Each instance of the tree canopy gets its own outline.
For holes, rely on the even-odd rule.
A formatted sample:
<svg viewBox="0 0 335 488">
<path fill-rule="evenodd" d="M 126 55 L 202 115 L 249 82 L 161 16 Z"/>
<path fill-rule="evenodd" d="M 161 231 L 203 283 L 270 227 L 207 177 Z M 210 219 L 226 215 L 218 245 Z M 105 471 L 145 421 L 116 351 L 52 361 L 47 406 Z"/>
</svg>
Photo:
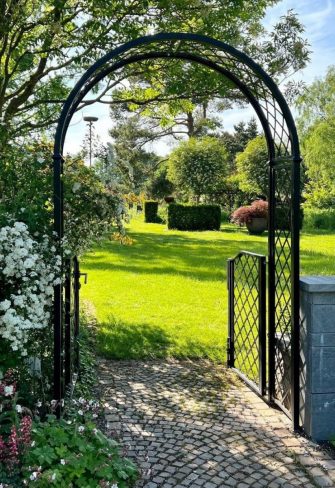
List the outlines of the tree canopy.
<svg viewBox="0 0 335 488">
<path fill-rule="evenodd" d="M 60 106 L 64 101 L 74 81 L 89 65 L 115 46 L 148 33 L 174 31 L 202 33 L 223 40 L 252 54 L 272 73 L 287 73 L 305 65 L 308 58 L 306 43 L 301 36 L 303 28 L 293 13 L 280 20 L 274 30 L 260 43 L 259 36 L 265 32 L 260 23 L 268 6 L 275 4 L 277 0 L 237 0 L 233 2 L 222 0 L 144 0 L 133 0 L 128 2 L 117 0 L 107 2 L 84 0 L 56 0 L 17 1 L 1 0 L 0 5 L 0 122 L 0 143 L 10 133 L 12 137 L 23 135 L 35 130 L 48 129 L 56 121 Z M 144 69 L 139 75 L 141 80 L 150 84 L 155 91 L 153 96 L 144 87 L 135 97 L 139 102 L 142 98 L 159 100 L 170 96 L 181 97 L 181 93 L 194 105 L 206 99 L 208 91 L 218 93 L 218 87 L 215 76 L 203 76 L 202 72 L 193 68 L 184 71 L 180 65 L 170 66 L 162 76 L 155 74 L 157 63 L 143 64 Z M 112 79 L 107 79 L 85 103 L 91 103 L 95 100 L 101 101 L 115 86 Z M 196 90 L 200 95 L 200 99 L 192 101 L 192 96 Z M 183 106 L 179 113 L 192 112 Z M 121 98 L 129 98 L 123 90 Z"/>
<path fill-rule="evenodd" d="M 175 185 L 180 194 L 187 198 L 194 198 L 198 203 L 202 195 L 208 199 L 225 185 L 225 179 L 228 174 L 229 155 L 227 150 L 218 139 L 211 137 L 205 137 L 203 138 L 191 138 L 187 141 L 183 141 L 170 155 L 168 165 L 168 177 Z"/>
<path fill-rule="evenodd" d="M 244 150 L 244 151 L 237 154 L 236 159 L 237 178 L 240 189 L 247 193 L 257 195 L 257 194 L 266 196 L 268 193 L 268 166 L 267 162 L 268 158 L 268 153 L 266 141 L 264 136 L 257 136 L 257 137 L 249 141 Z"/>
<path fill-rule="evenodd" d="M 306 204 L 322 208 L 328 207 L 334 205 L 335 201 L 335 110 L 335 66 L 330 66 L 324 78 L 315 80 L 310 86 L 306 87 L 303 93 L 297 100 L 297 106 L 299 111 L 298 126 L 301 138 L 306 180 L 304 195 L 306 198 Z"/>
<path fill-rule="evenodd" d="M 305 195 L 308 205 L 314 206 L 318 208 L 324 208 L 334 206 L 335 202 L 335 116 L 333 116 L 326 119 L 327 120 L 317 122 L 309 129 L 309 133 L 304 142 L 304 157 L 306 169 L 307 182 L 305 188 Z"/>
<path fill-rule="evenodd" d="M 335 113 L 335 66 L 330 66 L 324 79 L 317 79 L 310 85 L 306 87 L 301 95 L 297 98 L 296 103 L 299 112 L 298 123 L 298 128 L 303 139 L 307 134 L 309 129 L 316 123 L 320 121 L 325 120 L 329 117 L 333 117 Z"/>
<path fill-rule="evenodd" d="M 148 61 L 139 63 L 130 76 L 127 84 L 120 86 L 113 91 L 111 100 L 112 116 L 117 120 L 120 108 L 138 113 L 143 117 L 155 120 L 154 132 L 160 137 L 164 128 L 164 135 L 171 135 L 178 138 L 180 134 L 185 134 L 189 137 L 211 134 L 220 124 L 214 114 L 219 111 L 232 107 L 235 102 L 239 105 L 246 103 L 245 99 L 236 87 L 218 73 L 211 71 L 206 67 L 198 64 L 176 60 L 151 59 Z M 215 33 L 214 38 L 222 39 L 249 54 L 279 83 L 306 65 L 309 58 L 308 42 L 302 37 L 304 29 L 294 12 L 290 11 L 278 21 L 271 32 L 266 32 L 259 22 L 259 10 L 255 17 L 251 16 L 242 25 L 238 13 L 234 19 L 230 31 L 222 30 L 222 25 Z M 297 85 L 291 82 L 285 86 L 291 97 L 296 91 Z"/>
</svg>

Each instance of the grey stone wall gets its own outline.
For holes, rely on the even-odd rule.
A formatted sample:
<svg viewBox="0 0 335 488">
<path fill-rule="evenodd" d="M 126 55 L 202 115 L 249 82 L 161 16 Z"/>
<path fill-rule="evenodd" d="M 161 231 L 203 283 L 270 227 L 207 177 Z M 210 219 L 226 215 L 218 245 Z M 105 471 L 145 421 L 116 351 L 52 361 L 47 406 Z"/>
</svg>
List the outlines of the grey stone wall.
<svg viewBox="0 0 335 488">
<path fill-rule="evenodd" d="M 320 277 L 303 277 L 300 281 L 301 307 L 300 315 L 301 321 L 301 373 L 300 380 L 301 388 L 300 392 L 301 406 L 301 422 L 307 434 L 317 441 L 327 440 L 331 437 L 335 437 L 335 277 Z"/>
</svg>

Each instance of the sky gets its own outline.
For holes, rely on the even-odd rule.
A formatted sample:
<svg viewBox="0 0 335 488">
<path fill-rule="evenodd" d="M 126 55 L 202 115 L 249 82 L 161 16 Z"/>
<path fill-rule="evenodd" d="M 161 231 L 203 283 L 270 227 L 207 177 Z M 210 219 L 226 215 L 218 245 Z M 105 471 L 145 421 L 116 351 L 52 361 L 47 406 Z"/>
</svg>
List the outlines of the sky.
<svg viewBox="0 0 335 488">
<path fill-rule="evenodd" d="M 295 79 L 302 79 L 307 84 L 311 83 L 315 78 L 324 76 L 328 66 L 335 63 L 335 0 L 283 0 L 273 7 L 269 8 L 263 22 L 264 26 L 269 30 L 279 20 L 280 16 L 285 15 L 289 9 L 293 9 L 298 15 L 300 20 L 305 25 L 305 32 L 304 36 L 308 39 L 312 53 L 310 62 L 306 68 L 294 76 Z M 96 132 L 99 136 L 101 142 L 105 143 L 111 140 L 108 134 L 111 124 L 108 106 L 96 103 L 77 113 L 72 119 L 65 144 L 65 153 L 74 153 L 79 150 L 86 131 L 86 125 L 82 118 L 86 115 L 93 115 L 99 118 L 95 125 Z M 242 120 L 249 120 L 254 114 L 253 109 L 251 107 L 241 110 L 230 110 L 223 113 L 225 130 L 232 131 L 235 124 Z M 150 148 L 163 155 L 170 151 L 171 147 L 166 142 L 161 142 Z"/>
</svg>

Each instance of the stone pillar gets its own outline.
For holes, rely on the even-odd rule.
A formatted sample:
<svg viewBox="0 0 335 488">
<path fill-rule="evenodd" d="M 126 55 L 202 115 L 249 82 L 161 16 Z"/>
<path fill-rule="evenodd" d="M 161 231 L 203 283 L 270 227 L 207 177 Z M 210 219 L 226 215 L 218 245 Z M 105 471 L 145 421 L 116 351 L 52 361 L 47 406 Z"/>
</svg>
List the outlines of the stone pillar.
<svg viewBox="0 0 335 488">
<path fill-rule="evenodd" d="M 300 336 L 301 344 L 301 421 L 305 431 L 314 440 L 318 441 L 327 440 L 331 437 L 335 437 L 335 277 L 315 276 L 311 277 L 302 277 L 300 281 L 301 308 L 300 312 L 301 324 L 301 332 Z"/>
</svg>

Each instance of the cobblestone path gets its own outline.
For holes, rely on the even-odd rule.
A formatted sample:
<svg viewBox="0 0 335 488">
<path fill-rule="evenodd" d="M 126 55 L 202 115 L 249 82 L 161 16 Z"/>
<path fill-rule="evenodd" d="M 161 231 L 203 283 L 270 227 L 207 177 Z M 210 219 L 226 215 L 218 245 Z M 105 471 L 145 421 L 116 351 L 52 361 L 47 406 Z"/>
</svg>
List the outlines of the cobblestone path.
<svg viewBox="0 0 335 488">
<path fill-rule="evenodd" d="M 196 488 L 237 487 L 241 488 L 254 487 L 296 487 L 335 486 L 335 464 L 326 453 L 319 450 L 316 445 L 301 437 L 293 435 L 290 429 L 290 423 L 284 414 L 269 407 L 237 379 L 233 373 L 222 366 L 215 366 L 205 361 L 165 361 L 101 361 L 99 365 L 100 381 L 105 409 L 108 432 L 114 437 L 118 438 L 128 457 L 132 458 L 140 468 L 141 477 L 136 486 L 150 488 L 192 487 Z"/>
</svg>

